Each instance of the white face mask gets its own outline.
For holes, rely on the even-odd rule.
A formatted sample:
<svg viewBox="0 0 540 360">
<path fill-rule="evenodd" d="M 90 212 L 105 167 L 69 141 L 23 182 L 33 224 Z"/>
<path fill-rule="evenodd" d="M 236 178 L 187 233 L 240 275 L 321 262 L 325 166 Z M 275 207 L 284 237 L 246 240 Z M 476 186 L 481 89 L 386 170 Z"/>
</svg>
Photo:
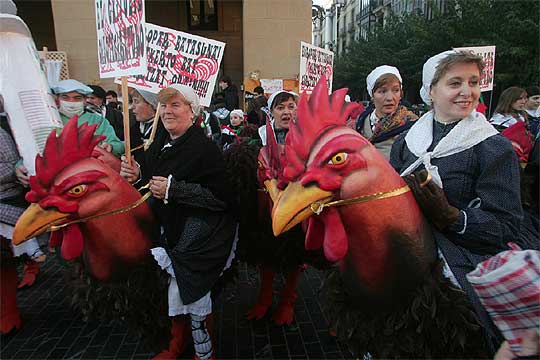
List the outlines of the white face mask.
<svg viewBox="0 0 540 360">
<path fill-rule="evenodd" d="M 84 111 L 84 102 L 69 102 L 61 100 L 60 101 L 59 112 L 68 117 L 69 118 L 73 117 L 75 115 L 81 115 Z"/>
</svg>

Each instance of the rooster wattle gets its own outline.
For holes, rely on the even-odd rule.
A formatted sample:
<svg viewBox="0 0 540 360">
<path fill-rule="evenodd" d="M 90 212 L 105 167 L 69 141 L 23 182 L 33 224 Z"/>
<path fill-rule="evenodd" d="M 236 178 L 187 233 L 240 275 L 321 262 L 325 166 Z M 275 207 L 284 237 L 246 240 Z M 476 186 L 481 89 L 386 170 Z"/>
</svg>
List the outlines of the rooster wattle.
<svg viewBox="0 0 540 360">
<path fill-rule="evenodd" d="M 299 101 L 297 121 L 291 125 L 285 144 L 286 167 L 279 181 L 283 190 L 277 196 L 272 212 L 274 235 L 279 235 L 303 221 L 306 229 L 305 249 L 323 248 L 328 260 L 339 262 L 339 268 L 330 273 L 323 286 L 323 308 L 340 340 L 347 343 L 351 351 L 357 356 L 368 352 L 377 357 L 479 356 L 483 354 L 483 341 L 480 327 L 464 293 L 453 287 L 441 276 L 436 247 L 429 224 L 424 219 L 415 199 L 406 184 L 379 152 L 365 138 L 346 126 L 346 120 L 353 108 L 343 103 L 347 89 L 336 90 L 329 100 L 326 81 L 322 78 L 309 99 L 304 93 Z"/>
</svg>

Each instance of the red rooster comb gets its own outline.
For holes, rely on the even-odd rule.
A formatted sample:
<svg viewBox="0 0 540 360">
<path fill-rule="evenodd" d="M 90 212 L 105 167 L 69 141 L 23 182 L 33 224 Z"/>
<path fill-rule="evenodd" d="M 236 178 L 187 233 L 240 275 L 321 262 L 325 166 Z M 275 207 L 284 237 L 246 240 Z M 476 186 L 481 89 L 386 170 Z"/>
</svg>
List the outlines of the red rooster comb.
<svg viewBox="0 0 540 360">
<path fill-rule="evenodd" d="M 285 144 L 286 148 L 286 158 L 287 166 L 284 172 L 284 177 L 289 180 L 293 180 L 304 171 L 305 163 L 311 150 L 312 146 L 324 131 L 336 126 L 346 126 L 346 121 L 351 114 L 358 110 L 360 106 L 357 102 L 346 103 L 344 100 L 348 90 L 347 88 L 338 89 L 329 97 L 326 77 L 322 76 L 315 87 L 309 100 L 305 92 L 301 95 L 298 106 L 298 113 L 297 120 L 291 124 L 287 135 Z"/>
<path fill-rule="evenodd" d="M 90 125 L 84 123 L 78 128 L 78 116 L 74 116 L 66 123 L 58 138 L 55 130 L 51 131 L 47 139 L 45 147 L 43 152 L 43 156 L 38 155 L 35 160 L 36 175 L 30 178 L 31 191 L 27 194 L 27 199 L 33 202 L 43 196 L 45 196 L 48 189 L 59 172 L 69 165 L 79 160 L 90 157 L 95 146 L 106 137 L 101 135 L 93 136 L 98 124 Z"/>
</svg>

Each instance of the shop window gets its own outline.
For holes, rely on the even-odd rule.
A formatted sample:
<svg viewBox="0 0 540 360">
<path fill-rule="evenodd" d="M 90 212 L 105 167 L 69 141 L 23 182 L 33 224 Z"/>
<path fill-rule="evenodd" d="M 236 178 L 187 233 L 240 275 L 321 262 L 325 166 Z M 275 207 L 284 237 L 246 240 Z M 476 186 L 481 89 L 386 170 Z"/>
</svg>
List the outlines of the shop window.
<svg viewBox="0 0 540 360">
<path fill-rule="evenodd" d="M 211 30 L 216 31 L 218 30 L 217 9 L 217 0 L 190 0 L 186 2 L 188 17 L 188 26 L 189 30 Z"/>
</svg>

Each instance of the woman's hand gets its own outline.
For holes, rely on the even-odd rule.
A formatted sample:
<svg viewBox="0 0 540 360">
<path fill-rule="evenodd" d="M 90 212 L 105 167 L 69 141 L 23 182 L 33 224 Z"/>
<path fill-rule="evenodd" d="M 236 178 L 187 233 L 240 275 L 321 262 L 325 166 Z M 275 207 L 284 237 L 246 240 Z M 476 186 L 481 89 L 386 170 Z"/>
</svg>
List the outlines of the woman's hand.
<svg viewBox="0 0 540 360">
<path fill-rule="evenodd" d="M 458 220 L 460 213 L 458 209 L 450 205 L 443 190 L 428 178 L 428 172 L 425 170 L 421 170 L 417 172 L 404 177 L 404 180 L 412 191 L 416 200 L 421 208 L 424 215 L 434 225 L 440 230 L 443 230 Z"/>
<path fill-rule="evenodd" d="M 140 173 L 140 169 L 138 165 L 135 161 L 133 156 L 131 156 L 131 165 L 128 164 L 127 159 L 124 154 L 123 156 L 122 154 L 121 161 L 122 159 L 121 166 L 120 175 L 124 178 L 130 183 L 134 183 L 135 182 L 139 179 Z"/>
<path fill-rule="evenodd" d="M 18 180 L 23 186 L 28 187 L 29 185 L 29 179 L 28 170 L 22 165 L 15 167 L 15 173 Z"/>
<path fill-rule="evenodd" d="M 98 145 L 98 146 L 102 148 L 106 151 L 108 152 L 112 152 L 112 145 L 106 142 L 100 142 L 102 143 Z"/>
<path fill-rule="evenodd" d="M 154 176 L 150 181 L 150 192 L 151 190 L 153 196 L 158 199 L 165 199 L 165 197 L 167 189 L 168 182 L 168 178 L 163 177 L 159 176 Z"/>
</svg>

